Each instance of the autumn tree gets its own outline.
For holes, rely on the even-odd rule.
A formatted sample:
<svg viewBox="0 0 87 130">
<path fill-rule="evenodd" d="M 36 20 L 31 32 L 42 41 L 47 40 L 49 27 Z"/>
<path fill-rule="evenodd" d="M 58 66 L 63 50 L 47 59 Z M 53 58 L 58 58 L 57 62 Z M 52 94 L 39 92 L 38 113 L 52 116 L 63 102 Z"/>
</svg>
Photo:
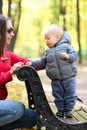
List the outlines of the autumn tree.
<svg viewBox="0 0 87 130">
<path fill-rule="evenodd" d="M 2 0 L 0 0 L 0 14 L 2 14 Z"/>
<path fill-rule="evenodd" d="M 12 20 L 12 24 L 13 22 L 15 36 L 13 38 L 10 45 L 8 46 L 9 50 L 13 51 L 14 49 L 15 43 L 17 36 L 17 34 L 19 29 L 21 14 L 21 4 L 22 0 L 17 0 L 13 1 L 15 0 L 11 1 L 13 0 L 8 0 L 8 18 L 9 16 Z M 14 6 L 15 7 L 12 7 L 12 3 Z"/>
</svg>

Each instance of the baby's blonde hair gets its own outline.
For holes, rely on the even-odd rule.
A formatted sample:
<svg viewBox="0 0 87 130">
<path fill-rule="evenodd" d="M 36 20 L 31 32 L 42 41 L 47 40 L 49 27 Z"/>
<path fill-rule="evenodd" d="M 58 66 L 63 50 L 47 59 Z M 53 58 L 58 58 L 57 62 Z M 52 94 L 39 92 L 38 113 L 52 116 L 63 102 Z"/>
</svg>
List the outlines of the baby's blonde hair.
<svg viewBox="0 0 87 130">
<path fill-rule="evenodd" d="M 52 33 L 53 36 L 53 34 L 56 35 L 58 34 L 62 36 L 63 35 L 63 31 L 62 27 L 58 26 L 60 25 L 53 24 L 48 27 L 43 29 L 42 32 L 43 36 L 49 33 Z"/>
</svg>

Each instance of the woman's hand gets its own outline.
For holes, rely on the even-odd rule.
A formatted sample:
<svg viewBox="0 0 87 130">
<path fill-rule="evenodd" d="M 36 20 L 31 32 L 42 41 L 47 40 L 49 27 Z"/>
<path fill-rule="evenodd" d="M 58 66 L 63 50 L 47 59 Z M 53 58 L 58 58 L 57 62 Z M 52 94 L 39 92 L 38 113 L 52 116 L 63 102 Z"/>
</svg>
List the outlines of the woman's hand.
<svg viewBox="0 0 87 130">
<path fill-rule="evenodd" d="M 9 72 L 12 74 L 16 72 L 15 71 L 24 65 L 24 63 L 22 62 L 17 62 L 19 63 L 15 63 L 11 68 Z"/>
</svg>

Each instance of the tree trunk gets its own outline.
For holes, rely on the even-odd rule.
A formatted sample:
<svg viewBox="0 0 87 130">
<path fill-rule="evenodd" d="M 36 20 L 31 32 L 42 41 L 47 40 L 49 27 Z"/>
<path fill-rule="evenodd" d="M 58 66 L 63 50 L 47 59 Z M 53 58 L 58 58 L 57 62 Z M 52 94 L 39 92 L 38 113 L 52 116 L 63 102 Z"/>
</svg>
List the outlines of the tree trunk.
<svg viewBox="0 0 87 130">
<path fill-rule="evenodd" d="M 17 24 L 15 28 L 15 15 L 17 15 L 15 11 L 15 13 L 13 17 L 11 14 L 11 8 L 10 10 L 11 6 L 11 0 L 9 0 L 9 6 L 8 15 L 12 18 L 14 25 L 15 29 L 14 27 L 14 32 L 15 36 L 13 38 L 11 42 L 11 44 L 9 44 L 8 49 L 13 52 L 15 44 L 15 42 L 16 40 L 19 27 L 21 15 L 21 4 L 22 0 L 18 1 L 18 13 L 19 11 L 18 16 L 18 21 L 17 19 L 16 23 Z"/>
<path fill-rule="evenodd" d="M 2 0 L 0 0 L 0 14 L 2 14 L 2 8 L 3 4 Z"/>
<path fill-rule="evenodd" d="M 77 0 L 77 36 L 78 40 L 79 52 L 78 51 L 79 55 L 79 63 L 82 63 L 82 60 L 81 49 L 80 36 L 80 21 L 79 8 L 79 0 Z"/>
<path fill-rule="evenodd" d="M 11 17 L 11 8 L 12 0 L 8 0 L 8 17 Z"/>
</svg>

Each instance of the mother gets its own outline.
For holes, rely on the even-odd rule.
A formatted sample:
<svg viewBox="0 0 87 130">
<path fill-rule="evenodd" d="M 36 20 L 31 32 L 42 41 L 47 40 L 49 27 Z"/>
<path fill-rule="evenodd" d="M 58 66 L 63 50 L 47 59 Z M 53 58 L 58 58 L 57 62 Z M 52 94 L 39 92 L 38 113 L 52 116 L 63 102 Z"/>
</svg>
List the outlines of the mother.
<svg viewBox="0 0 87 130">
<path fill-rule="evenodd" d="M 25 64 L 28 60 L 17 55 L 11 52 L 7 49 L 7 45 L 11 43 L 10 42 L 14 36 L 13 28 L 12 23 L 10 19 L 11 18 L 6 17 L 1 14 L 0 15 L 0 130 L 12 130 L 18 128 L 32 128 L 36 123 L 36 112 L 33 110 L 26 108 L 25 108 L 24 104 L 23 104 L 20 102 L 9 100 L 5 100 L 8 94 L 6 86 L 6 82 L 7 83 L 12 80 L 12 75 L 16 69 L 17 69 Z"/>
</svg>

